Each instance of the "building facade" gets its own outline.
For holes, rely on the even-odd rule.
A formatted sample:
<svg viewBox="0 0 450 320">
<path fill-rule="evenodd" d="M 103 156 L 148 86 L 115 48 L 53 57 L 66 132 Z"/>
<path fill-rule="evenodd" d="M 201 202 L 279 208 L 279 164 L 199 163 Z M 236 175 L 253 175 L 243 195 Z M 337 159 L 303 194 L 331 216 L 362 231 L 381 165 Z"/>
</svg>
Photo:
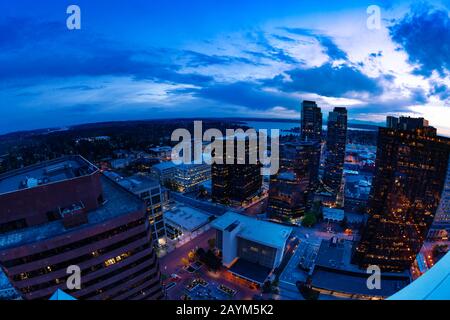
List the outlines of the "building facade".
<svg viewBox="0 0 450 320">
<path fill-rule="evenodd" d="M 164 215 L 162 203 L 163 203 L 161 188 L 160 184 L 156 181 L 143 176 L 134 176 L 121 179 L 118 183 L 139 197 L 143 201 L 145 202 L 152 234 L 152 240 L 155 247 L 165 244 L 167 239 L 166 228 L 164 219 Z"/>
<path fill-rule="evenodd" d="M 321 141 L 322 133 L 322 115 L 321 110 L 314 101 L 309 101 L 305 100 L 302 102 L 301 115 L 301 137 L 302 141 Z"/>
<path fill-rule="evenodd" d="M 161 286 L 158 260 L 152 246 L 150 227 L 144 203 L 134 195 L 113 181 L 101 174 L 97 168 L 80 156 L 69 156 L 9 172 L 0 176 L 0 266 L 14 287 L 23 299 L 47 299 L 59 288 L 79 299 L 107 300 L 138 299 L 159 299 L 163 297 Z M 68 290 L 67 285 L 67 268 L 73 264 L 81 269 L 81 289 Z"/>
<path fill-rule="evenodd" d="M 329 113 L 327 128 L 326 150 L 324 172 L 323 183 L 332 195 L 334 199 L 341 190 L 344 164 L 345 158 L 345 152 L 347 136 L 347 112 L 346 108 L 340 107 L 335 107 L 333 111 Z"/>
<path fill-rule="evenodd" d="M 376 170 L 373 180 L 373 187 L 369 200 L 369 212 L 370 216 L 353 258 L 362 268 L 374 263 L 387 271 L 402 271 L 409 268 L 423 244 L 433 220 L 440 201 L 446 175 L 449 156 L 450 143 L 449 139 L 437 136 L 435 128 L 418 125 L 416 119 L 410 122 L 406 119 L 399 119 L 397 128 L 379 128 L 376 163 Z M 406 126 L 411 129 L 405 131 Z"/>
<path fill-rule="evenodd" d="M 313 192 L 317 186 L 318 182 L 318 173 L 320 161 L 320 142 L 301 142 L 299 143 L 285 143 L 280 146 L 280 169 L 278 173 L 270 178 L 270 182 L 268 206 L 268 212 L 272 218 L 293 222 L 302 216 L 311 203 Z"/>
<path fill-rule="evenodd" d="M 232 154 L 227 153 L 224 139 L 224 159 L 222 164 L 214 163 L 211 167 L 212 193 L 212 201 L 220 203 L 233 203 L 239 205 L 251 202 L 253 197 L 257 196 L 261 190 L 263 178 L 261 174 L 261 166 L 259 163 L 253 164 L 250 160 L 250 155 L 257 155 L 258 150 L 257 141 L 249 141 L 253 138 L 245 137 L 232 137 L 227 139 L 235 139 L 234 150 Z M 241 142 L 244 146 L 244 151 L 242 155 L 239 155 L 238 149 Z"/>
<path fill-rule="evenodd" d="M 449 162 L 445 184 L 444 189 L 441 196 L 441 200 L 437 211 L 432 225 L 428 234 L 428 239 L 436 241 L 446 241 L 449 239 L 450 231 L 450 162 Z"/>
<path fill-rule="evenodd" d="M 216 244 L 218 248 L 222 253 L 223 263 L 226 267 L 231 267 L 238 259 L 242 259 L 252 263 L 258 265 L 271 269 L 278 267 L 281 263 L 289 236 L 292 232 L 292 228 L 270 222 L 260 220 L 237 213 L 232 212 L 228 212 L 212 222 L 212 226 L 216 231 Z"/>
<path fill-rule="evenodd" d="M 176 167 L 173 180 L 176 186 L 178 192 L 190 192 L 198 190 L 201 184 L 206 181 L 211 179 L 211 165 L 204 163 L 200 164 L 181 164 Z"/>
</svg>

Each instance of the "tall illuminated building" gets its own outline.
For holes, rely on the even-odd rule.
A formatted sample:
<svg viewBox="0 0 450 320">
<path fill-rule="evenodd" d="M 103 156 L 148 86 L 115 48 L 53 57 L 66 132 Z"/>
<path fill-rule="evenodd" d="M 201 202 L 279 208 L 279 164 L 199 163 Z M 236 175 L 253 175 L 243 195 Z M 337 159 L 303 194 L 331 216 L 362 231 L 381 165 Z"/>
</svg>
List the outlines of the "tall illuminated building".
<svg viewBox="0 0 450 320">
<path fill-rule="evenodd" d="M 13 286 L 23 299 L 48 299 L 57 289 L 62 289 L 78 299 L 91 300 L 161 299 L 163 297 L 158 259 L 153 248 L 148 216 L 145 205 L 139 198 L 115 182 L 105 176 L 94 166 L 80 156 L 68 156 L 12 171 L 0 175 L 0 267 Z M 81 270 L 81 289 L 68 290 L 66 283 L 68 266 L 77 265 Z"/>
<path fill-rule="evenodd" d="M 373 187 L 369 201 L 369 218 L 366 226 L 354 255 L 354 261 L 362 267 L 370 265 L 378 265 L 383 271 L 403 271 L 409 268 L 423 244 L 433 220 L 439 205 L 447 173 L 447 167 L 449 159 L 450 139 L 437 136 L 435 128 L 428 126 L 427 121 L 422 118 L 412 118 L 400 117 L 397 122 L 390 119 L 389 128 L 379 128 L 377 148 L 376 167 L 373 183 Z"/>
<path fill-rule="evenodd" d="M 322 129 L 322 116 L 321 109 L 317 106 L 316 102 L 304 100 L 302 103 L 301 114 L 301 141 L 321 141 Z"/>
<path fill-rule="evenodd" d="M 258 195 L 261 190 L 263 178 L 261 174 L 261 166 L 259 162 L 255 164 L 250 163 L 250 154 L 256 155 L 258 151 L 257 143 L 250 143 L 250 138 L 244 135 L 239 135 L 232 137 L 228 137 L 223 141 L 224 145 L 224 164 L 213 163 L 211 167 L 212 193 L 212 201 L 222 203 L 231 203 L 241 205 L 252 202 L 252 198 Z M 233 154 L 227 152 L 225 145 L 226 139 L 235 139 Z M 243 142 L 245 146 L 243 155 L 238 154 L 238 144 Z M 242 161 L 245 164 L 237 164 Z"/>
<path fill-rule="evenodd" d="M 299 143 L 285 143 L 280 146 L 280 171 L 275 175 L 271 176 L 270 181 L 268 208 L 269 215 L 273 218 L 286 221 L 293 222 L 302 216 L 310 203 L 310 196 L 317 185 L 318 181 L 318 173 L 320 158 L 320 142 L 301 142 Z"/>
<path fill-rule="evenodd" d="M 441 200 L 437 211 L 432 225 L 430 230 L 428 234 L 428 239 L 431 240 L 441 241 L 445 241 L 449 240 L 450 236 L 450 160 L 449 162 L 444 189 L 441 196 Z"/>
<path fill-rule="evenodd" d="M 345 158 L 345 153 L 347 134 L 347 109 L 343 107 L 335 107 L 333 111 L 329 113 L 327 127 L 326 151 L 323 182 L 326 187 L 334 198 L 340 192 Z"/>
</svg>

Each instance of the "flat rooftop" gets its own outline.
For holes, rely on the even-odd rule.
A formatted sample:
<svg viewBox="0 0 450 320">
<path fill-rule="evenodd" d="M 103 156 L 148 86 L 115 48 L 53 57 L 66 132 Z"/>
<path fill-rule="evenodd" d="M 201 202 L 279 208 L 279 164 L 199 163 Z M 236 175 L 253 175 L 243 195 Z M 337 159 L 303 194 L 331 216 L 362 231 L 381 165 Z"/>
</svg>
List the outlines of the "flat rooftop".
<svg viewBox="0 0 450 320">
<path fill-rule="evenodd" d="M 0 248 L 4 249 L 23 245 L 44 240 L 50 238 L 60 236 L 69 233 L 77 232 L 77 230 L 85 228 L 90 225 L 94 225 L 132 212 L 143 208 L 145 205 L 139 198 L 116 183 L 103 175 L 102 174 L 101 178 L 104 194 L 105 204 L 95 210 L 88 212 L 88 223 L 77 227 L 68 229 L 64 228 L 62 220 L 55 221 L 44 224 L 3 234 L 0 235 Z"/>
<path fill-rule="evenodd" d="M 450 300 L 450 253 L 448 253 L 443 257 L 433 267 L 408 286 L 391 297 L 389 298 L 392 300 Z"/>
<path fill-rule="evenodd" d="M 393 273 L 383 272 L 381 275 L 381 289 L 377 289 L 371 290 L 367 288 L 367 281 L 368 275 L 365 270 L 359 268 L 357 265 L 351 264 L 351 259 L 353 243 L 352 241 L 334 238 L 330 240 L 322 240 L 317 257 L 312 277 L 312 281 L 313 286 L 324 289 L 354 294 L 360 294 L 372 296 L 388 297 L 404 287 L 409 283 L 409 275 L 407 272 L 401 273 Z"/>
<path fill-rule="evenodd" d="M 134 193 L 143 191 L 148 189 L 157 188 L 159 187 L 159 182 L 156 181 L 147 177 L 136 176 L 132 176 L 132 177 L 123 178 L 122 180 L 118 181 L 119 184 L 130 191 Z"/>
<path fill-rule="evenodd" d="M 79 177 L 89 175 L 98 170 L 95 166 L 80 156 L 65 156 L 65 157 L 43 162 L 20 169 L 10 171 L 0 175 L 0 194 L 8 193 L 49 184 Z"/>
<path fill-rule="evenodd" d="M 317 257 L 315 265 L 317 266 L 349 272 L 360 273 L 366 274 L 366 271 L 359 268 L 359 266 L 351 263 L 351 260 L 353 252 L 353 246 L 356 244 L 353 241 L 344 239 L 338 239 L 335 236 L 336 242 L 332 243 L 333 239 L 327 240 L 322 240 L 320 246 Z M 398 273 L 400 272 L 383 272 L 383 275 L 397 277 L 409 277 L 409 272 Z"/>
<path fill-rule="evenodd" d="M 153 166 L 152 168 L 158 169 L 158 170 L 162 171 L 168 169 L 170 169 L 176 167 L 176 163 L 175 165 L 172 161 L 163 161 L 165 162 L 160 162 L 160 163 Z"/>
<path fill-rule="evenodd" d="M 238 233 L 239 237 L 272 247 L 275 247 L 279 249 L 283 249 L 287 240 L 293 229 L 292 228 L 275 223 L 261 220 L 233 212 L 227 212 L 212 222 L 213 227 L 220 230 L 226 230 L 229 226 L 238 222 L 240 229 Z"/>
<path fill-rule="evenodd" d="M 333 208 L 323 207 L 323 215 L 324 219 L 327 219 L 340 221 L 344 219 L 345 215 L 345 213 L 343 209 L 339 209 Z"/>
<path fill-rule="evenodd" d="M 150 151 L 157 152 L 167 152 L 172 150 L 172 147 L 168 146 L 161 146 L 159 147 L 154 147 L 149 149 Z"/>
<path fill-rule="evenodd" d="M 181 228 L 190 232 L 195 231 L 209 222 L 212 215 L 209 214 L 198 209 L 183 205 L 178 205 L 170 210 L 164 211 L 164 218 L 166 222 L 175 226 L 181 227 Z"/>
<path fill-rule="evenodd" d="M 387 278 L 382 276 L 380 281 L 381 285 L 380 289 L 369 289 L 367 286 L 367 281 L 369 274 L 348 274 L 319 268 L 314 271 L 312 278 L 312 285 L 317 288 L 353 294 L 365 295 L 369 296 L 388 297 L 392 295 L 403 288 L 408 285 L 409 281 L 399 278 Z"/>
<path fill-rule="evenodd" d="M 227 270 L 237 276 L 258 284 L 262 285 L 268 277 L 272 269 L 248 261 L 240 258 Z"/>
<path fill-rule="evenodd" d="M 1 267 L 0 268 L 0 300 L 7 299 L 14 299 L 20 297 L 19 293 L 17 291 L 13 286 Z"/>
</svg>

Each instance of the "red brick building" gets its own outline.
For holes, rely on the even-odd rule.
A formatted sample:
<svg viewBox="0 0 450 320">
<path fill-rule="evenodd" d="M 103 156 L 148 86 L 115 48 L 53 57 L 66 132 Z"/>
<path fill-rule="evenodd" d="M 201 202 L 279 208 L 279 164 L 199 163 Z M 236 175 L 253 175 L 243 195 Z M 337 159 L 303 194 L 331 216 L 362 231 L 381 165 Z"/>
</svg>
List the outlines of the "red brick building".
<svg viewBox="0 0 450 320">
<path fill-rule="evenodd" d="M 159 266 L 156 255 L 151 244 L 151 234 L 145 204 L 137 197 L 127 190 L 101 174 L 97 168 L 80 156 L 69 156 L 13 171 L 0 175 L 0 265 L 11 282 L 24 299 L 47 299 L 59 288 L 79 299 L 161 299 L 162 295 Z M 68 290 L 66 286 L 67 268 L 71 265 L 78 265 L 81 270 L 81 290 Z"/>
</svg>

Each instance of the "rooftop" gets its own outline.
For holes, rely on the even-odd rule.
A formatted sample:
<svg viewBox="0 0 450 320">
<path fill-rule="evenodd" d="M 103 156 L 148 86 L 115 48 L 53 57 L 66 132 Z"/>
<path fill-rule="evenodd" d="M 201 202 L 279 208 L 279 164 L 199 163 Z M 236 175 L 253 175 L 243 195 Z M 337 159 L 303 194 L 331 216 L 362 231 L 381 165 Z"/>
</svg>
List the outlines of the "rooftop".
<svg viewBox="0 0 450 320">
<path fill-rule="evenodd" d="M 159 182 L 156 181 L 148 177 L 144 176 L 136 175 L 129 177 L 123 177 L 119 174 L 113 171 L 104 171 L 104 175 L 113 180 L 128 190 L 134 193 L 138 193 L 149 189 L 159 187 Z"/>
<path fill-rule="evenodd" d="M 16 289 L 13 287 L 8 278 L 1 267 L 0 268 L 0 300 L 5 299 L 13 299 L 20 296 Z"/>
<path fill-rule="evenodd" d="M 182 205 L 178 205 L 172 209 L 164 212 L 164 217 L 167 223 L 176 225 L 190 232 L 194 231 L 208 223 L 211 216 L 203 211 L 187 206 Z"/>
<path fill-rule="evenodd" d="M 447 253 L 443 258 L 436 263 L 437 264 L 424 274 L 405 288 L 389 298 L 389 299 L 394 300 L 450 300 L 450 253 Z"/>
<path fill-rule="evenodd" d="M 268 277 L 272 269 L 248 261 L 243 259 L 238 259 L 229 269 L 228 271 L 239 277 L 249 280 L 258 284 L 262 285 Z"/>
<path fill-rule="evenodd" d="M 249 240 L 272 247 L 275 247 L 279 249 L 283 249 L 287 240 L 293 229 L 290 227 L 284 226 L 276 223 L 259 220 L 258 219 L 233 212 L 227 212 L 212 222 L 213 227 L 220 230 L 224 230 L 234 223 L 238 222 L 240 227 L 239 234 L 238 232 L 239 237 Z"/>
<path fill-rule="evenodd" d="M 176 167 L 176 164 L 171 161 L 165 161 L 163 162 L 162 162 L 153 166 L 152 168 L 160 170 L 160 171 Z"/>
<path fill-rule="evenodd" d="M 407 285 L 408 281 L 406 279 L 398 278 L 391 278 L 381 277 L 381 285 L 380 289 L 368 289 L 367 284 L 368 274 L 348 274 L 320 268 L 319 268 L 314 271 L 312 278 L 312 283 L 314 287 L 335 291 L 362 295 L 383 297 L 387 297 L 393 294 Z"/>
<path fill-rule="evenodd" d="M 159 187 L 159 182 L 156 181 L 147 177 L 135 176 L 131 176 L 133 177 L 124 178 L 118 182 L 121 186 L 134 193 L 136 193 L 150 189 Z"/>
<path fill-rule="evenodd" d="M 353 242 L 348 240 L 338 239 L 335 237 L 330 240 L 322 240 L 317 257 L 312 278 L 314 287 L 347 293 L 374 296 L 386 297 L 391 295 L 406 286 L 409 282 L 409 275 L 407 272 L 403 273 L 393 273 L 383 272 L 381 275 L 381 289 L 368 290 L 367 281 L 368 275 L 365 270 L 361 269 L 356 265 L 351 264 L 351 259 Z"/>
<path fill-rule="evenodd" d="M 13 192 L 24 189 L 36 187 L 75 178 L 91 174 L 99 170 L 81 156 L 66 156 L 64 157 L 35 164 L 28 167 L 10 171 L 0 175 L 0 194 Z"/>
<path fill-rule="evenodd" d="M 150 151 L 155 152 L 167 152 L 172 150 L 172 147 L 168 146 L 160 146 L 158 147 L 154 147 L 149 149 Z"/>
<path fill-rule="evenodd" d="M 4 249 L 27 244 L 62 235 L 68 233 L 77 232 L 78 229 L 84 228 L 88 225 L 95 225 L 114 218 L 143 208 L 144 204 L 139 198 L 124 189 L 119 185 L 106 177 L 102 175 L 101 180 L 104 192 L 105 204 L 95 210 L 88 213 L 88 223 L 69 229 L 64 228 L 62 220 L 53 221 L 45 224 L 27 228 L 0 235 L 0 248 Z"/>
<path fill-rule="evenodd" d="M 360 273 L 366 274 L 366 270 L 361 269 L 356 265 L 351 263 L 351 259 L 353 251 L 354 242 L 350 240 L 343 239 L 339 239 L 336 237 L 334 237 L 329 240 L 322 240 L 315 265 L 323 267 L 347 272 Z M 396 273 L 383 272 L 383 274 L 387 276 L 402 277 L 410 277 L 408 272 L 401 273 L 395 272 Z"/>
<path fill-rule="evenodd" d="M 324 207 L 322 208 L 323 212 L 323 215 L 324 219 L 334 220 L 337 221 L 341 221 L 344 219 L 345 215 L 345 213 L 343 209 L 339 209 L 333 208 Z"/>
</svg>

